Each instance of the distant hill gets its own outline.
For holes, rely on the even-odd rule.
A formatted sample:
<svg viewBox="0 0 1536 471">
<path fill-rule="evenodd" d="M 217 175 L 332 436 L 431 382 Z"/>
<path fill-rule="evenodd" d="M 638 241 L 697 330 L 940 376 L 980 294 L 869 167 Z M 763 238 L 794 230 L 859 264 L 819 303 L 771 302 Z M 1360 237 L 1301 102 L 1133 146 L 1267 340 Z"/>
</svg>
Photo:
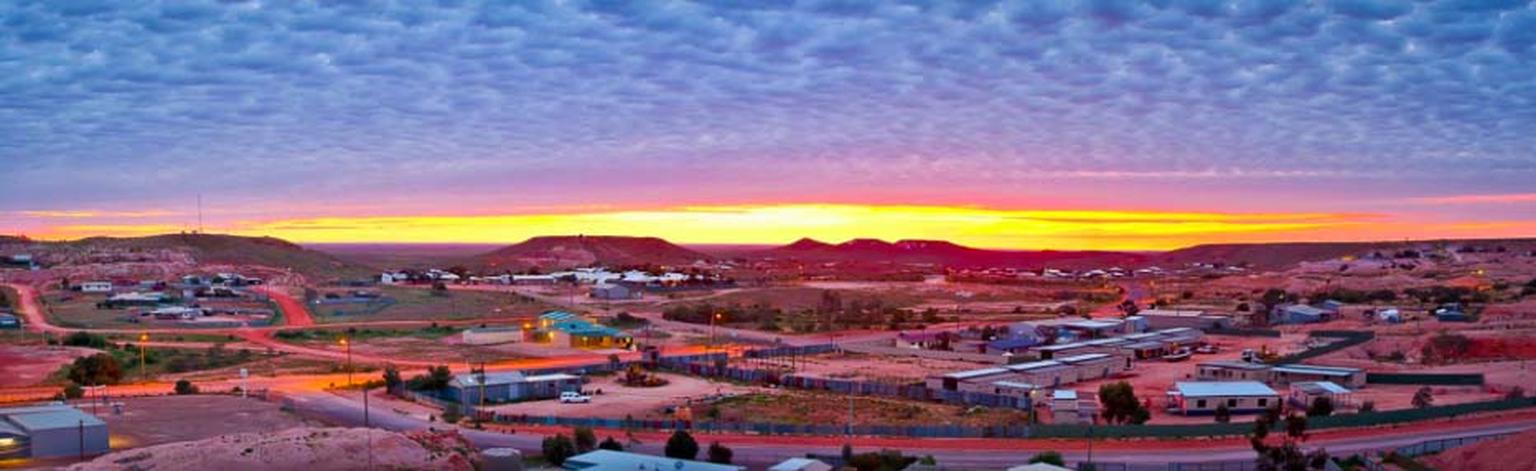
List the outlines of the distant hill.
<svg viewBox="0 0 1536 471">
<path fill-rule="evenodd" d="M 1375 252 L 1389 253 L 1405 250 L 1423 250 L 1437 248 L 1474 248 L 1492 250 L 1502 247 L 1507 251 L 1521 252 L 1536 250 L 1536 239 L 1527 238 L 1523 239 L 1469 239 L 1355 242 L 1294 242 L 1238 244 L 1208 244 L 1179 249 L 1160 254 L 1151 261 L 1166 267 L 1197 263 L 1247 264 L 1258 269 L 1269 270 L 1284 269 L 1303 262 L 1329 260 L 1349 256 L 1360 256 Z"/>
<path fill-rule="evenodd" d="M 1022 251 L 979 249 L 939 240 L 900 240 L 893 243 L 875 239 L 854 239 L 838 244 L 831 244 L 811 239 L 802 239 L 791 244 L 756 252 L 751 258 L 788 259 L 815 262 L 861 262 L 870 263 L 887 262 L 909 264 L 930 264 L 953 267 L 1007 267 L 1032 269 L 1047 267 L 1070 268 L 1118 265 L 1125 266 L 1135 265 L 1151 257 L 1147 254 L 1123 252 L 1093 251 Z"/>
<path fill-rule="evenodd" d="M 152 236 L 128 238 L 96 237 L 64 242 L 34 242 L 49 252 L 65 252 L 95 248 L 134 250 L 180 250 L 189 253 L 198 264 L 256 265 L 277 268 L 285 268 L 312 277 L 342 277 L 366 274 L 371 271 L 318 251 L 306 249 L 294 243 L 271 237 L 250 237 L 215 234 L 166 234 Z"/>
<path fill-rule="evenodd" d="M 540 236 L 472 258 L 471 265 L 492 270 L 514 270 L 531 267 L 552 268 L 562 268 L 595 265 L 612 266 L 652 264 L 657 265 L 685 265 L 714 258 L 706 254 L 679 246 L 656 237 L 594 236 L 577 235 L 573 236 Z"/>
</svg>

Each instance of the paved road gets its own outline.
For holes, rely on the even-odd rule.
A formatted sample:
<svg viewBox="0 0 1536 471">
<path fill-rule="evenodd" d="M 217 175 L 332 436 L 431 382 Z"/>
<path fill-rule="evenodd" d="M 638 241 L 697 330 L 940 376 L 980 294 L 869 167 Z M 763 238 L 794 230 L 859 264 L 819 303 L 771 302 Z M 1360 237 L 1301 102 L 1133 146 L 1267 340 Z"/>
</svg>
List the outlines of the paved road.
<svg viewBox="0 0 1536 471">
<path fill-rule="evenodd" d="M 908 455 L 933 455 L 940 463 L 964 469 L 1002 469 L 1023 463 L 1038 452 L 1049 450 L 1060 451 L 1069 462 L 1083 461 L 1088 458 L 1087 442 L 1080 440 L 936 439 L 915 439 L 856 437 L 852 440 L 856 451 L 870 451 L 882 448 L 897 449 Z M 1536 414 L 1503 422 L 1470 420 L 1402 430 L 1380 430 L 1367 433 L 1331 432 L 1306 443 L 1307 449 L 1324 448 L 1337 456 L 1391 449 L 1437 439 L 1489 436 L 1536 429 Z M 1139 469 L 1166 469 L 1166 463 L 1209 463 L 1249 461 L 1255 456 L 1243 439 L 1221 440 L 1182 440 L 1097 442 L 1092 457 L 1095 462 L 1129 464 Z M 839 437 L 807 437 L 698 434 L 694 437 L 703 444 L 718 441 L 732 448 L 738 464 L 762 466 L 809 453 L 838 455 L 845 439 Z M 295 411 L 304 415 L 343 425 L 360 426 L 363 422 L 362 404 L 328 393 L 290 395 Z M 555 427 L 520 427 L 521 432 L 512 434 L 464 429 L 465 436 L 478 447 L 513 447 L 530 454 L 537 454 L 544 432 L 568 433 L 568 429 Z M 395 431 L 424 430 L 430 427 L 441 429 L 445 425 L 398 414 L 383 407 L 375 407 L 369 415 L 373 426 Z M 644 453 L 661 454 L 666 435 L 658 432 L 637 432 L 641 443 L 635 450 Z M 600 437 L 612 435 L 623 441 L 622 431 L 596 430 Z"/>
</svg>

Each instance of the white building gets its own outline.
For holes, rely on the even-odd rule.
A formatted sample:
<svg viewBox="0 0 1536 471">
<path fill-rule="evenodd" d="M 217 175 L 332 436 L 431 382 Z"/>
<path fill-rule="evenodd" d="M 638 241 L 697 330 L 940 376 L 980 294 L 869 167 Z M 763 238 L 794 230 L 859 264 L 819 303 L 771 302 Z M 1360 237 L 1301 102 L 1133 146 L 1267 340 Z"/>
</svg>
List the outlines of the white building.
<svg viewBox="0 0 1536 471">
<path fill-rule="evenodd" d="M 109 293 L 113 291 L 113 284 L 108 281 L 88 281 L 80 284 L 80 291 L 86 293 Z"/>
<path fill-rule="evenodd" d="M 1231 414 L 1261 412 L 1280 403 L 1280 395 L 1264 383 L 1253 381 L 1234 381 L 1230 382 L 1176 382 L 1173 389 L 1167 391 L 1169 411 L 1189 415 L 1199 415 L 1214 414 L 1216 410 L 1224 405 Z"/>
</svg>

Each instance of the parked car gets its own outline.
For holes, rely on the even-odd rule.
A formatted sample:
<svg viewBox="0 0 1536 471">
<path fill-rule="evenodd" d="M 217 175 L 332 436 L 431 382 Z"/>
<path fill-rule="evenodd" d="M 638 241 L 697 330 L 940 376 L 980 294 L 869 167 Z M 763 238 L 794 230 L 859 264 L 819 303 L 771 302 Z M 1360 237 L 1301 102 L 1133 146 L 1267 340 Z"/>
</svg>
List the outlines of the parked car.
<svg viewBox="0 0 1536 471">
<path fill-rule="evenodd" d="M 1207 345 L 1202 345 L 1195 350 L 1196 353 L 1203 354 L 1211 354 L 1218 353 L 1219 349 L 1215 345 L 1205 344 Z"/>
<path fill-rule="evenodd" d="M 588 403 L 591 401 L 591 397 L 574 391 L 562 392 L 559 398 L 560 403 Z"/>
</svg>

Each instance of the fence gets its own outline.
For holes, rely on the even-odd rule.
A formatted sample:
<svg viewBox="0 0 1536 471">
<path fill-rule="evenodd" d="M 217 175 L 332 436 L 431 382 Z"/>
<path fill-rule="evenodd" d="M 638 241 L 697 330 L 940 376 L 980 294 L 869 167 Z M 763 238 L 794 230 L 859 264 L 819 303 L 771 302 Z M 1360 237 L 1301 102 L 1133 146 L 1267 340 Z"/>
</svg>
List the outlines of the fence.
<svg viewBox="0 0 1536 471">
<path fill-rule="evenodd" d="M 917 357 L 929 359 L 966 361 L 980 363 L 1002 364 L 1007 361 L 1007 357 L 996 355 L 990 355 L 974 353 L 907 348 L 881 345 L 874 343 L 845 344 L 844 349 L 848 351 L 868 354 Z"/>
<path fill-rule="evenodd" d="M 1485 379 L 1483 374 L 1426 374 L 1404 373 L 1367 373 L 1367 383 L 1374 384 L 1423 385 L 1480 385 L 1484 384 Z"/>
<path fill-rule="evenodd" d="M 1325 346 L 1311 349 L 1306 351 L 1280 357 L 1270 362 L 1272 364 L 1283 364 L 1296 363 L 1328 354 L 1370 341 L 1374 338 L 1374 333 L 1366 331 L 1327 331 L 1322 330 L 1311 332 L 1311 337 L 1324 337 L 1341 339 Z"/>
<path fill-rule="evenodd" d="M 1413 457 L 1442 452 L 1449 449 L 1486 440 L 1502 438 L 1512 435 L 1512 433 L 1502 434 L 1432 440 L 1397 448 L 1394 452 L 1398 454 Z"/>
<path fill-rule="evenodd" d="M 1280 330 L 1257 328 L 1218 328 L 1206 330 L 1206 333 L 1212 335 L 1238 336 L 1255 337 L 1264 337 L 1279 338 L 1281 334 Z"/>
</svg>

